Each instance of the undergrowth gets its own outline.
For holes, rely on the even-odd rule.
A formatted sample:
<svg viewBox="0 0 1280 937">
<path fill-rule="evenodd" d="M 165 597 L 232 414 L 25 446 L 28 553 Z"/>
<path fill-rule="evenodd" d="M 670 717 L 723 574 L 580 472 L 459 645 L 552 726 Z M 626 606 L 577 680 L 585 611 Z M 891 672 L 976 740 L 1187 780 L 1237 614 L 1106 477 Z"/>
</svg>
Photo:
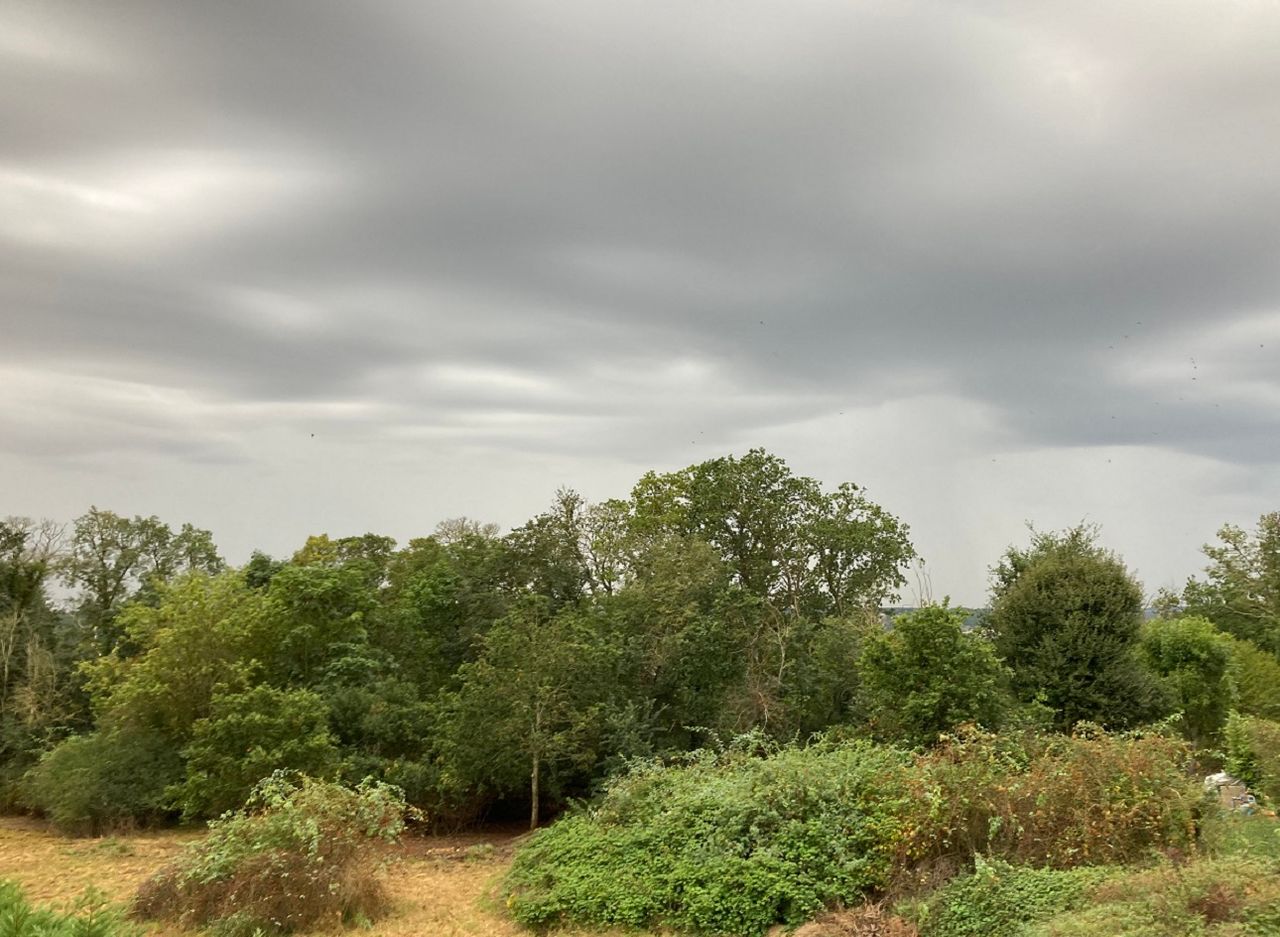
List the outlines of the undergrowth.
<svg viewBox="0 0 1280 937">
<path fill-rule="evenodd" d="M 264 780 L 255 790 L 245 808 L 211 823 L 209 837 L 189 847 L 185 853 L 142 885 L 133 904 L 136 917 L 172 921 L 186 927 L 208 927 L 220 937 L 292 932 L 323 924 L 369 922 L 386 910 L 387 900 L 381 874 L 387 860 L 387 847 L 396 841 L 405 823 L 406 808 L 399 789 L 367 782 L 352 790 L 331 782 L 305 778 L 295 782 L 280 772 Z"/>
<path fill-rule="evenodd" d="M 1142 860 L 1158 849 L 1192 850 L 1202 791 L 1187 771 L 1188 753 L 1183 743 L 1157 735 L 1115 736 L 1092 730 L 1074 737 L 1042 738 L 963 733 L 922 756 L 865 742 L 823 743 L 753 755 L 751 744 L 721 753 L 700 752 L 672 765 L 646 763 L 614 782 L 597 805 L 579 810 L 537 834 L 519 852 L 503 886 L 507 904 L 516 921 L 538 929 L 568 924 L 673 928 L 698 933 L 759 934 L 775 923 L 798 924 L 828 907 L 849 906 L 878 895 L 919 893 L 971 867 L 977 855 L 1038 867 L 1061 869 Z M 1089 876 L 1056 878 L 1047 874 L 1042 882 L 1088 882 Z"/>
<path fill-rule="evenodd" d="M 19 887 L 10 882 L 0 882 L 0 934 L 4 937 L 142 937 L 143 930 L 125 919 L 119 910 L 108 905 L 102 895 L 90 891 L 70 910 L 65 912 L 33 907 L 28 903 Z"/>
</svg>

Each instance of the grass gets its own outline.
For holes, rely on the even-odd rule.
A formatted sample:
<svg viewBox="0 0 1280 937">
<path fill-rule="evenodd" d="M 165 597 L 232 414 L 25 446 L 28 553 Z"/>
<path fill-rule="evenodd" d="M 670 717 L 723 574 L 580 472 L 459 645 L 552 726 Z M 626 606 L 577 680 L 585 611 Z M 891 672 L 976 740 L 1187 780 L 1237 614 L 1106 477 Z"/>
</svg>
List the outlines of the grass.
<svg viewBox="0 0 1280 937">
<path fill-rule="evenodd" d="M 394 906 L 391 915 L 369 928 L 346 931 L 353 937 L 524 937 L 529 934 L 510 921 L 490 896 L 492 883 L 508 868 L 515 831 L 441 837 L 408 837 L 387 881 Z M 126 903 L 145 879 L 176 856 L 199 833 L 166 831 L 138 833 L 99 839 L 67 840 L 37 821 L 0 816 L 0 877 L 20 884 L 31 903 L 69 908 L 89 887 L 96 887 L 113 902 Z M 147 930 L 154 937 L 192 937 L 192 933 L 158 925 Z M 615 932 L 565 930 L 560 937 L 598 937 Z M 628 937 L 643 937 L 635 932 L 629 932 Z"/>
</svg>

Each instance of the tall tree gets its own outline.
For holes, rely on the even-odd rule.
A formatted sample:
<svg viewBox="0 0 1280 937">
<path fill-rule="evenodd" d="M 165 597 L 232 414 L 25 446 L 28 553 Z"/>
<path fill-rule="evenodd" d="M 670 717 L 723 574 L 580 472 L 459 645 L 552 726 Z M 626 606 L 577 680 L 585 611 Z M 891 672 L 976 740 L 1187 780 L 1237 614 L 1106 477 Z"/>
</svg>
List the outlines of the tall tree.
<svg viewBox="0 0 1280 937">
<path fill-rule="evenodd" d="M 76 519 L 69 553 L 63 567 L 63 577 L 67 584 L 80 588 L 79 612 L 92 643 L 103 653 L 111 651 L 121 636 L 115 620 L 125 602 L 145 589 L 149 595 L 155 584 L 179 573 L 198 571 L 212 573 L 220 572 L 225 565 L 215 549 L 210 532 L 186 524 L 176 533 L 154 516 L 128 518 L 92 507 L 88 513 Z"/>
<path fill-rule="evenodd" d="M 1225 525 L 1218 532 L 1218 544 L 1204 546 L 1203 550 L 1209 560 L 1205 580 L 1190 579 L 1184 591 L 1183 600 L 1187 614 L 1202 615 L 1215 623 L 1221 630 L 1246 640 L 1274 654 L 1280 655 L 1280 511 L 1261 515 L 1253 534 L 1233 525 Z"/>
<path fill-rule="evenodd" d="M 1082 525 L 1058 534 L 1034 533 L 1028 548 L 1011 547 L 993 572 L 992 608 L 988 619 L 998 655 L 1013 669 L 1013 687 L 1025 701 L 1040 701 L 1052 709 L 1058 726 L 1067 729 L 1083 719 L 1111 727 L 1124 727 L 1140 723 L 1158 714 L 1163 700 L 1158 685 L 1136 658 L 1143 617 L 1143 592 L 1119 558 L 1097 544 L 1097 529 Z"/>
</svg>

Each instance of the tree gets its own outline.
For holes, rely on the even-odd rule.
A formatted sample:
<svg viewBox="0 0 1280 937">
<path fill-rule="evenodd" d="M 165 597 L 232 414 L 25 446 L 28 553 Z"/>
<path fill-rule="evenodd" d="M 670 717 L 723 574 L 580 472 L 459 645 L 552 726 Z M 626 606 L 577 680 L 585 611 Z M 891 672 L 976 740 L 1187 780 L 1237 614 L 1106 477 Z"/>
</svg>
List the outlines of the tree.
<svg viewBox="0 0 1280 937">
<path fill-rule="evenodd" d="M 1126 727 L 1146 721 L 1160 713 L 1162 701 L 1159 687 L 1137 658 L 1143 611 L 1143 592 L 1119 558 L 1097 544 L 1097 529 L 1082 525 L 1056 535 L 1034 532 L 1028 549 L 1011 548 L 993 571 L 992 605 L 988 620 L 997 653 L 1013 671 L 1012 684 L 1017 695 L 1025 701 L 1040 701 L 1054 712 L 1057 727 L 1069 730 L 1077 721 L 1092 721 L 1108 727 Z"/>
<path fill-rule="evenodd" d="M 189 739 L 192 725 L 209 714 L 215 690 L 232 686 L 247 687 L 260 666 L 257 657 L 273 640 L 264 625 L 265 599 L 261 592 L 248 586 L 240 574 L 233 571 L 218 575 L 194 574 L 159 586 L 155 605 L 133 604 L 120 615 L 120 627 L 137 653 L 103 655 L 84 666 L 95 713 L 101 725 L 125 725 L 161 732 L 173 748 L 181 748 Z"/>
<path fill-rule="evenodd" d="M 581 776 L 599 761 L 616 712 L 611 708 L 618 686 L 616 678 L 617 650 L 594 611 L 565 608 L 552 616 L 546 599 L 538 597 L 523 602 L 484 636 L 481 657 L 459 668 L 457 691 L 446 695 L 444 706 L 446 726 L 442 756 L 446 775 L 474 790 L 487 790 L 499 796 L 516 793 L 523 782 L 530 801 L 530 829 L 537 827 L 544 795 L 559 793 L 575 775 Z"/>
<path fill-rule="evenodd" d="M 70 550 L 63 566 L 63 578 L 68 585 L 81 587 L 80 613 L 92 643 L 101 654 L 111 651 L 119 640 L 120 630 L 114 622 L 125 601 L 146 590 L 150 595 L 156 584 L 179 573 L 192 572 L 217 573 L 225 567 L 214 546 L 210 532 L 185 524 L 176 534 L 155 516 L 127 518 L 92 507 L 89 512 L 75 521 Z"/>
<path fill-rule="evenodd" d="M 1172 707 L 1182 713 L 1183 726 L 1189 740 L 1199 746 L 1206 746 L 1217 741 L 1236 697 L 1230 670 L 1233 654 L 1229 640 L 1216 629 L 1212 622 L 1200 617 L 1189 616 L 1175 619 L 1153 619 L 1144 626 L 1140 645 L 1142 657 L 1147 666 L 1164 684 Z"/>
<path fill-rule="evenodd" d="M 1253 535 L 1234 525 L 1225 525 L 1218 532 L 1218 545 L 1205 545 L 1203 549 L 1210 562 L 1205 571 L 1207 580 L 1201 581 L 1191 578 L 1184 591 L 1183 600 L 1187 613 L 1207 617 L 1223 631 L 1249 641 L 1272 654 L 1280 654 L 1280 511 L 1261 515 Z"/>
<path fill-rule="evenodd" d="M 1009 675 L 985 637 L 963 631 L 967 612 L 942 605 L 929 606 L 894 617 L 890 630 L 868 637 L 858 663 L 867 715 L 875 731 L 883 737 L 916 745 L 929 745 L 937 741 L 939 735 L 963 723 L 977 723 L 989 729 L 998 728 L 1007 703 L 1005 684 Z"/>
<path fill-rule="evenodd" d="M 1226 637 L 1231 651 L 1230 675 L 1235 695 L 1235 705 L 1240 713 L 1257 716 L 1273 721 L 1280 721 L 1280 660 L 1245 640 Z"/>
<path fill-rule="evenodd" d="M 277 770 L 290 770 L 315 778 L 332 779 L 338 771 L 339 754 L 328 731 L 328 710 L 322 698 L 307 689 L 281 690 L 264 685 L 247 690 L 229 691 L 222 687 L 213 697 L 208 716 L 194 723 L 191 740 L 182 752 L 186 765 L 186 780 L 171 792 L 186 819 L 217 817 L 227 811 L 239 808 L 257 783 Z"/>
</svg>

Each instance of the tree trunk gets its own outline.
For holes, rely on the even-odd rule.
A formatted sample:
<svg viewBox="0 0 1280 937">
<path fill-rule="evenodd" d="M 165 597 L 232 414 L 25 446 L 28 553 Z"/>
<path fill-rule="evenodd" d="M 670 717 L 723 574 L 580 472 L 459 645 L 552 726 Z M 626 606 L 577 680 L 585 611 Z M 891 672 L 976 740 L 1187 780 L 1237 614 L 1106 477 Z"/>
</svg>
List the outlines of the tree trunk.
<svg viewBox="0 0 1280 937">
<path fill-rule="evenodd" d="M 539 804 L 540 760 L 539 756 L 535 754 L 532 761 L 531 780 L 531 801 L 530 830 L 536 830 L 539 822 Z"/>
</svg>

